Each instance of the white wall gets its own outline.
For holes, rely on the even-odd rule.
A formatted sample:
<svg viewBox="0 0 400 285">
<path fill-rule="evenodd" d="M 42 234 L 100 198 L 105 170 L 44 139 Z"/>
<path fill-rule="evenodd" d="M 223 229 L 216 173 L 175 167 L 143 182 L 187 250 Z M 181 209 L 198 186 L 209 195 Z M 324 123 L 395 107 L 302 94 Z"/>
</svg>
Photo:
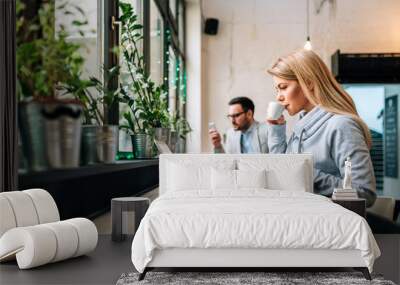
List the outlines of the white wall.
<svg viewBox="0 0 400 285">
<path fill-rule="evenodd" d="M 306 0 L 203 0 L 203 14 L 205 18 L 214 17 L 219 19 L 219 30 L 216 36 L 203 35 L 203 63 L 204 84 L 202 94 L 204 106 L 196 112 L 202 112 L 201 150 L 207 152 L 211 151 L 211 146 L 208 140 L 206 122 L 211 121 L 216 122 L 218 129 L 223 130 L 229 127 L 229 122 L 226 117 L 228 99 L 238 96 L 248 96 L 254 100 L 256 107 L 256 119 L 263 120 L 268 102 L 275 97 L 270 76 L 266 75 L 265 71 L 278 57 L 303 46 L 306 39 Z M 330 66 L 330 57 L 338 48 L 343 52 L 400 52 L 400 0 L 340 0 L 326 1 L 318 15 L 315 10 L 320 0 L 310 1 L 310 32 L 313 49 L 322 56 L 326 63 Z M 191 95 L 188 91 L 189 106 Z"/>
</svg>

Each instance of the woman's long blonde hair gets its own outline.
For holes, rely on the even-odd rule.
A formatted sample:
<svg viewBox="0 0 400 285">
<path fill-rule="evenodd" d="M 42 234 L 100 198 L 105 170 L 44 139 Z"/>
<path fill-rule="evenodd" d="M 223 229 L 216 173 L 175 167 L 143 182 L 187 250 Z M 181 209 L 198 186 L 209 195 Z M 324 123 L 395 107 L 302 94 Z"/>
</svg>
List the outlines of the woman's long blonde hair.
<svg viewBox="0 0 400 285">
<path fill-rule="evenodd" d="M 279 58 L 267 72 L 272 75 L 288 80 L 294 80 L 298 81 L 307 99 L 314 105 L 318 105 L 327 111 L 332 113 L 351 116 L 361 127 L 368 147 L 371 148 L 372 144 L 370 132 L 367 126 L 359 116 L 356 109 L 354 102 L 348 93 L 341 87 L 320 57 L 314 52 L 309 50 L 301 49 L 290 54 L 284 57 Z"/>
</svg>

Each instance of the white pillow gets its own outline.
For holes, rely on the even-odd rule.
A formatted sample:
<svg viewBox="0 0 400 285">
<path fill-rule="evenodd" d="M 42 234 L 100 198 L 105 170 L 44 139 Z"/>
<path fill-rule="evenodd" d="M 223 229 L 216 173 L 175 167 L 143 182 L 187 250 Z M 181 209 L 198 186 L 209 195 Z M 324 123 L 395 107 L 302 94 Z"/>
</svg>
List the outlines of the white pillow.
<svg viewBox="0 0 400 285">
<path fill-rule="evenodd" d="M 211 189 L 214 190 L 235 190 L 236 188 L 236 171 L 231 169 L 217 169 L 213 167 L 212 169 L 211 167 Z"/>
<path fill-rule="evenodd" d="M 239 190 L 245 188 L 266 188 L 266 170 L 240 170 L 218 169 L 212 168 L 211 173 L 211 190 Z"/>
<path fill-rule="evenodd" d="M 278 190 L 299 191 L 305 192 L 307 188 L 307 182 L 305 164 L 303 161 L 298 163 L 292 164 L 290 168 L 282 169 L 277 168 L 275 169 L 269 169 L 267 172 L 267 181 L 268 181 L 267 185 L 268 189 Z"/>
<path fill-rule="evenodd" d="M 209 172 L 209 168 L 205 167 L 190 165 L 192 166 L 187 166 L 183 164 L 174 163 L 170 163 L 168 170 L 168 189 L 172 191 L 181 191 L 197 189 L 208 189 L 210 186 Z"/>
<path fill-rule="evenodd" d="M 199 161 L 195 162 L 184 160 L 180 160 L 172 161 L 168 162 L 167 167 L 167 174 L 166 185 L 167 191 L 175 191 L 198 190 L 211 190 L 211 168 L 220 169 L 231 170 L 235 168 L 235 160 L 217 160 L 213 161 L 208 159 L 207 161 Z"/>
<path fill-rule="evenodd" d="M 243 188 L 267 188 L 267 177 L 266 175 L 267 173 L 265 169 L 261 169 L 263 170 L 236 170 L 236 175 L 237 187 L 238 189 Z"/>
<path fill-rule="evenodd" d="M 295 161 L 282 157 L 282 159 L 272 161 L 265 159 L 242 159 L 238 160 L 238 166 L 239 170 L 255 170 L 266 169 L 266 188 L 273 190 L 305 191 L 309 188 L 309 181 L 308 176 L 309 170 L 305 161 Z"/>
</svg>

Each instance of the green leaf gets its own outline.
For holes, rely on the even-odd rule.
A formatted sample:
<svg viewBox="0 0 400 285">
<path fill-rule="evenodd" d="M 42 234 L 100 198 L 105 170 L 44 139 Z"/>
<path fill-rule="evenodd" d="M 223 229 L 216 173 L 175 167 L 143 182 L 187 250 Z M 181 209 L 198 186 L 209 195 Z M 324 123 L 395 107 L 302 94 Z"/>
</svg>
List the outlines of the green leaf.
<svg viewBox="0 0 400 285">
<path fill-rule="evenodd" d="M 79 26 L 87 25 L 88 24 L 88 20 L 82 21 L 77 20 L 73 20 L 72 23 L 72 25 Z"/>
<path fill-rule="evenodd" d="M 138 30 L 143 28 L 144 27 L 140 24 L 136 24 L 132 26 L 132 30 Z"/>
<path fill-rule="evenodd" d="M 72 5 L 72 7 L 73 7 L 83 16 L 85 16 L 85 13 L 83 9 L 77 5 Z"/>
</svg>

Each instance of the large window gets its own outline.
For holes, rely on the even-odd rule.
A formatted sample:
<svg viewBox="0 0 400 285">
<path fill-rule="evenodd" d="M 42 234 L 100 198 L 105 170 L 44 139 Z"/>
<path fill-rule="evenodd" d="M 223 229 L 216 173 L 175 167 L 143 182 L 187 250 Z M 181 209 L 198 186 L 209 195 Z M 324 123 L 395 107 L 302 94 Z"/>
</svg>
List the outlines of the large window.
<svg viewBox="0 0 400 285">
<path fill-rule="evenodd" d="M 168 100 L 169 112 L 172 114 L 176 113 L 177 101 L 177 82 L 178 78 L 177 73 L 177 58 L 174 51 L 170 45 L 168 53 Z"/>
<path fill-rule="evenodd" d="M 184 35 L 185 31 L 184 26 L 184 1 L 177 0 L 169 2 L 169 10 L 172 17 L 168 22 L 168 27 L 165 32 L 166 54 L 168 55 L 168 59 L 166 62 L 166 67 L 167 75 L 164 79 L 166 84 L 167 84 L 169 109 L 170 113 L 180 117 L 185 117 L 186 89 L 185 59 L 184 56 Z"/>
<path fill-rule="evenodd" d="M 169 8 L 171 12 L 173 18 L 177 17 L 176 16 L 177 4 L 177 0 L 169 0 Z"/>
<path fill-rule="evenodd" d="M 186 93 L 186 76 L 183 59 L 180 57 L 178 62 L 177 69 L 178 74 L 179 78 L 178 83 L 178 111 L 180 115 L 185 116 Z"/>
<path fill-rule="evenodd" d="M 383 193 L 384 180 L 383 157 L 383 122 L 384 100 L 384 86 L 349 86 L 345 89 L 352 97 L 356 105 L 357 110 L 360 116 L 365 122 L 369 128 L 372 136 L 373 144 L 371 151 L 371 157 L 373 162 L 376 179 L 376 188 L 379 193 Z M 370 109 L 371 103 L 375 110 Z"/>
<path fill-rule="evenodd" d="M 400 198 L 400 181 L 398 165 L 398 155 L 399 151 L 398 146 L 398 118 L 399 114 L 398 105 L 398 97 L 400 94 L 400 84 L 344 84 L 345 90 L 350 94 L 354 101 L 358 112 L 360 116 L 368 126 L 371 132 L 372 140 L 371 156 L 374 168 L 376 178 L 378 194 Z"/>
<path fill-rule="evenodd" d="M 88 103 L 88 98 L 97 102 L 99 93 L 94 86 L 89 84 L 89 78 L 97 78 L 101 83 L 102 77 L 101 66 L 103 62 L 103 9 L 101 1 L 89 1 L 71 0 L 67 2 L 60 0 L 47 1 L 31 0 L 16 0 L 17 44 L 16 50 L 17 58 L 17 94 L 19 102 L 19 124 L 20 168 L 29 171 L 41 171 L 54 168 L 75 167 L 80 166 L 81 125 L 101 124 L 104 116 L 100 101 L 96 111 L 90 112 L 87 107 L 96 105 Z M 63 120 L 62 116 L 68 116 L 69 120 Z"/>
<path fill-rule="evenodd" d="M 85 60 L 84 68 L 83 71 L 86 77 L 93 76 L 100 77 L 101 55 L 101 31 L 99 28 L 99 22 L 100 16 L 98 12 L 100 7 L 98 5 L 97 1 L 69 0 L 68 5 L 72 6 L 68 10 L 56 8 L 66 1 L 62 0 L 56 0 L 55 23 L 56 29 L 58 29 L 62 26 L 64 26 L 69 34 L 68 40 L 81 45 L 80 53 Z M 73 21 L 81 21 L 82 26 L 73 25 Z M 70 10 L 71 14 L 65 13 Z"/>
<path fill-rule="evenodd" d="M 132 143 L 130 135 L 128 131 L 120 129 L 119 134 L 119 151 L 120 153 L 119 158 L 133 158 L 132 151 Z M 141 0 L 119 0 L 122 2 L 131 4 L 134 10 L 134 12 L 138 17 L 138 22 L 143 25 L 143 4 Z M 119 58 L 121 69 L 119 81 L 126 83 L 130 82 L 130 78 L 128 68 L 123 56 L 120 56 Z M 119 103 L 119 124 L 122 125 L 127 123 L 124 118 L 124 114 L 130 110 L 128 105 L 124 103 Z M 143 52 L 143 41 L 141 41 L 139 49 Z"/>
<path fill-rule="evenodd" d="M 164 31 L 164 21 L 158 8 L 154 0 L 150 0 L 150 73 L 151 77 L 156 84 L 161 84 L 163 81 L 163 64 L 164 56 L 163 58 L 164 49 L 163 45 L 164 37 L 163 39 Z"/>
<path fill-rule="evenodd" d="M 136 0 L 137 13 L 140 13 L 143 25 L 148 24 L 148 28 L 143 30 L 148 34 L 144 36 L 143 52 L 150 78 L 157 85 L 163 84 L 167 97 L 168 108 L 171 115 L 175 115 L 180 117 L 185 116 L 186 88 L 184 53 L 184 2 L 180 0 L 171 1 L 151 0 L 145 3 L 139 0 Z M 132 148 L 129 133 L 120 131 L 120 143 L 119 150 L 125 152 L 130 152 Z M 120 124 L 126 124 L 123 114 L 129 109 L 126 105 L 120 104 L 119 110 L 120 118 Z"/>
<path fill-rule="evenodd" d="M 23 29 L 18 32 L 17 43 L 23 44 L 24 40 L 41 39 L 46 31 L 48 40 L 43 44 L 36 45 L 42 47 L 53 44 L 52 48 L 58 52 L 55 57 L 50 48 L 46 60 L 48 65 L 43 68 L 36 68 L 34 76 L 25 78 L 31 86 L 19 85 L 20 94 L 41 96 L 47 92 L 52 97 L 64 96 L 64 98 L 84 102 L 81 113 L 82 133 L 75 135 L 75 146 L 80 144 L 79 137 L 91 140 L 94 135 L 86 132 L 89 126 L 118 125 L 127 124 L 123 115 L 130 108 L 125 104 L 116 102 L 108 103 L 105 94 L 116 91 L 130 78 L 124 74 L 127 65 L 123 56 L 114 49 L 118 45 L 121 31 L 118 19 L 120 14 L 119 3 L 128 3 L 132 6 L 138 21 L 142 26 L 143 39 L 139 46 L 139 52 L 144 61 L 145 71 L 157 86 L 162 85 L 167 96 L 167 104 L 171 113 L 182 117 L 185 113 L 185 89 L 184 24 L 184 0 L 178 0 L 86 0 L 71 0 L 67 1 L 59 0 L 50 1 L 34 0 L 16 0 L 24 17 L 18 17 L 18 26 L 26 25 L 26 32 L 39 26 L 37 31 L 20 38 Z M 42 170 L 49 169 L 41 163 L 49 157 L 45 145 L 42 141 L 35 144 L 25 144 L 29 149 L 25 151 L 24 146 L 20 147 L 25 157 L 32 155 L 38 160 L 34 170 Z M 21 141 L 35 141 L 34 136 L 49 140 L 44 134 L 44 127 L 36 123 L 37 130 L 29 131 L 33 119 L 21 118 L 26 124 L 21 136 Z M 44 52 L 25 51 L 17 48 L 19 63 L 32 63 L 28 68 L 33 68 L 43 61 L 36 56 Z M 132 142 L 129 132 L 117 130 L 118 134 L 118 152 L 132 152 Z M 50 3 L 54 3 L 55 8 L 45 15 L 47 26 L 43 27 L 27 22 L 38 18 L 38 11 Z M 76 78 L 69 78 L 67 83 L 61 80 L 63 68 L 75 69 Z M 117 65 L 121 68 L 119 75 L 114 78 L 107 77 L 110 70 Z M 54 42 L 66 31 L 66 43 L 62 43 L 57 46 Z M 64 51 L 70 51 L 66 60 L 59 45 L 65 45 Z M 37 88 L 41 88 L 36 94 L 24 87 Z M 26 161 L 21 161 L 21 165 L 32 169 Z M 86 86 L 93 78 L 97 80 L 95 85 L 92 81 L 90 87 Z M 62 88 L 52 88 L 58 84 L 62 83 Z M 87 165 L 81 161 L 77 161 L 78 165 Z M 54 28 L 53 32 L 49 32 L 49 27 Z M 21 18 L 26 23 L 20 23 Z M 68 92 L 62 89 L 68 87 Z M 92 162 L 101 160 L 88 160 Z M 55 82 L 49 82 L 49 78 Z M 89 143 L 93 146 L 97 143 Z"/>
<path fill-rule="evenodd" d="M 178 8 L 178 14 L 177 18 L 178 22 L 178 31 L 179 43 L 179 47 L 183 53 L 185 52 L 184 47 L 185 36 L 184 38 L 185 32 L 184 28 L 185 24 L 184 3 L 183 1 L 179 1 Z"/>
</svg>

